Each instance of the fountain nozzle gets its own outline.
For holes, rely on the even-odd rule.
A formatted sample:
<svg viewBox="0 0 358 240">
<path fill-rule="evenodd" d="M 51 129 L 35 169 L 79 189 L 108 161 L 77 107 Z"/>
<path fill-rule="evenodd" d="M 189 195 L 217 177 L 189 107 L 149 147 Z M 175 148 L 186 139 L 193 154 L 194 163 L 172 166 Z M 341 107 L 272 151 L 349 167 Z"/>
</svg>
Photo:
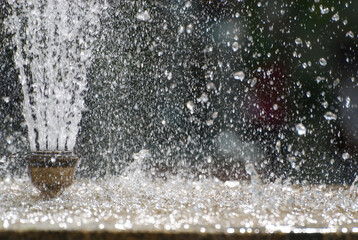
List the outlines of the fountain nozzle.
<svg viewBox="0 0 358 240">
<path fill-rule="evenodd" d="M 41 195 L 46 198 L 51 198 L 59 196 L 65 188 L 69 187 L 73 182 L 74 175 L 76 164 L 78 161 L 78 157 L 71 152 L 51 151 L 37 151 L 32 153 L 27 157 L 28 163 L 29 173 L 31 180 L 35 187 L 41 191 Z"/>
</svg>

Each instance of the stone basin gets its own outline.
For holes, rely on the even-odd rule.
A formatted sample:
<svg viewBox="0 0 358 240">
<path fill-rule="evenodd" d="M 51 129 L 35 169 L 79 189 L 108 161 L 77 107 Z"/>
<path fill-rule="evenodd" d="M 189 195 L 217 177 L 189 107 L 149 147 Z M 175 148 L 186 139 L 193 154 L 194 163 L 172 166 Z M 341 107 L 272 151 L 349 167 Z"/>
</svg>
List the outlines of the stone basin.
<svg viewBox="0 0 358 240">
<path fill-rule="evenodd" d="M 318 185 L 309 186 L 302 185 L 298 186 L 285 183 L 273 183 L 254 186 L 248 182 L 229 181 L 225 182 L 215 179 L 205 179 L 197 181 L 176 177 L 165 179 L 153 179 L 142 172 L 139 171 L 100 179 L 78 179 L 59 197 L 51 199 L 41 199 L 39 190 L 32 186 L 31 181 L 27 178 L 5 178 L 0 181 L 0 239 L 199 239 L 358 239 L 358 212 L 357 189 L 348 186 Z"/>
</svg>

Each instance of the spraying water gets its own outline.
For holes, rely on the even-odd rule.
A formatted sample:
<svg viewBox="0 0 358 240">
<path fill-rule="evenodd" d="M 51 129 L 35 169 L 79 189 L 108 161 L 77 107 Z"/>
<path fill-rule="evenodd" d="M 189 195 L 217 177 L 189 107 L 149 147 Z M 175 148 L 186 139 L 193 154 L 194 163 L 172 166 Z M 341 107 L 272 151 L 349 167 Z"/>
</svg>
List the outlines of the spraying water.
<svg viewBox="0 0 358 240">
<path fill-rule="evenodd" d="M 19 1 L 10 1 L 14 13 L 8 19 L 7 26 L 13 34 L 13 42 L 16 46 L 16 52 L 14 58 L 18 70 L 24 98 L 23 103 L 23 113 L 26 121 L 30 146 L 31 151 L 42 150 L 72 151 L 75 144 L 81 118 L 81 112 L 85 110 L 84 99 L 87 88 L 87 81 L 86 70 L 93 59 L 92 54 L 96 34 L 99 28 L 99 19 L 100 9 L 99 5 L 91 1 L 63 1 L 51 0 L 47 1 L 39 0 L 32 1 L 23 0 Z"/>
</svg>

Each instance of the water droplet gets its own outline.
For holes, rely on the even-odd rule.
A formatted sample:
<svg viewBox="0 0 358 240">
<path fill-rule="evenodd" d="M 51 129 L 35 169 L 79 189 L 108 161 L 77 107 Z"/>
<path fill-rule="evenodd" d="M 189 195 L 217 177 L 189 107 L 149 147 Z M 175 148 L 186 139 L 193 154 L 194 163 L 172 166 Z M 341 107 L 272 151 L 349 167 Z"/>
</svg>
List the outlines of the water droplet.
<svg viewBox="0 0 358 240">
<path fill-rule="evenodd" d="M 238 42 L 235 42 L 232 44 L 232 48 L 235 53 L 239 48 L 239 46 Z"/>
<path fill-rule="evenodd" d="M 351 38 L 354 38 L 354 33 L 351 31 L 350 31 L 346 33 L 346 37 L 347 36 Z"/>
<path fill-rule="evenodd" d="M 187 8 L 191 7 L 191 1 L 187 1 L 185 4 L 185 8 Z"/>
<path fill-rule="evenodd" d="M 277 104 L 273 104 L 273 110 L 278 110 L 278 105 Z"/>
<path fill-rule="evenodd" d="M 192 101 L 188 101 L 186 104 L 186 108 L 192 113 L 194 113 L 195 106 L 193 102 Z"/>
<path fill-rule="evenodd" d="M 6 142 L 9 144 L 12 144 L 15 139 L 15 137 L 11 135 L 6 138 Z"/>
<path fill-rule="evenodd" d="M 296 38 L 295 41 L 296 45 L 301 45 L 303 43 L 301 39 L 302 38 Z"/>
<path fill-rule="evenodd" d="M 329 8 L 324 8 L 321 4 L 320 6 L 321 14 L 324 14 L 322 15 L 329 13 Z"/>
<path fill-rule="evenodd" d="M 234 75 L 234 79 L 238 80 L 243 81 L 245 77 L 245 75 L 243 71 L 237 71 L 239 72 L 235 72 Z"/>
<path fill-rule="evenodd" d="M 2 99 L 5 103 L 9 103 L 10 99 L 9 97 L 3 97 Z"/>
<path fill-rule="evenodd" d="M 348 108 L 350 107 L 350 103 L 351 101 L 349 96 L 345 98 L 347 99 L 346 100 L 345 107 Z"/>
<path fill-rule="evenodd" d="M 320 83 L 320 82 L 325 80 L 325 77 L 317 76 L 316 78 L 316 82 L 319 83 Z"/>
<path fill-rule="evenodd" d="M 207 94 L 206 93 L 202 93 L 200 97 L 196 100 L 198 100 L 198 102 L 204 103 L 208 102 L 209 99 Z"/>
<path fill-rule="evenodd" d="M 299 135 L 305 135 L 306 133 L 306 127 L 301 123 L 298 124 L 297 123 L 295 127 L 297 132 Z"/>
<path fill-rule="evenodd" d="M 307 90 L 306 95 L 309 99 L 311 97 L 311 93 L 312 92 L 308 91 Z"/>
<path fill-rule="evenodd" d="M 142 21 L 148 21 L 152 18 L 151 17 L 148 11 L 146 10 L 142 12 L 139 12 L 136 16 L 137 20 Z"/>
<path fill-rule="evenodd" d="M 183 33 L 185 29 L 184 26 L 181 25 L 178 30 L 179 35 L 180 34 Z"/>
<path fill-rule="evenodd" d="M 337 115 L 329 111 L 325 113 L 324 118 L 329 121 L 332 120 L 336 120 L 337 119 Z"/>
<path fill-rule="evenodd" d="M 321 58 L 320 57 L 319 62 L 321 66 L 326 66 L 327 64 L 327 62 L 325 58 Z"/>
<path fill-rule="evenodd" d="M 189 34 L 192 33 L 193 29 L 193 24 L 189 23 L 191 24 L 188 24 L 186 28 L 186 32 Z"/>
<path fill-rule="evenodd" d="M 172 72 L 170 72 L 166 71 L 166 74 L 164 75 L 166 75 L 168 80 L 171 80 L 172 78 Z"/>
<path fill-rule="evenodd" d="M 324 101 L 322 104 L 323 107 L 326 108 L 327 108 L 329 104 L 328 103 L 327 101 Z"/>
<path fill-rule="evenodd" d="M 254 79 L 249 79 L 249 81 L 248 81 L 250 85 L 250 87 L 254 87 L 255 86 L 257 82 L 257 78 L 252 78 Z"/>
<path fill-rule="evenodd" d="M 52 157 L 51 160 L 52 163 L 55 163 L 56 162 L 56 158 L 54 157 Z"/>
<path fill-rule="evenodd" d="M 306 43 L 307 48 L 311 48 L 311 42 L 309 41 L 304 42 Z"/>
<path fill-rule="evenodd" d="M 346 160 L 350 158 L 350 154 L 348 152 L 344 152 L 342 155 L 342 157 L 345 161 Z"/>
<path fill-rule="evenodd" d="M 3 223 L 3 226 L 5 229 L 9 227 L 10 225 L 9 221 L 6 219 L 5 219 Z"/>
<path fill-rule="evenodd" d="M 332 16 L 332 20 L 335 21 L 339 21 L 340 17 L 339 19 L 339 15 L 340 14 L 336 13 Z"/>
<path fill-rule="evenodd" d="M 275 147 L 277 152 L 280 152 L 281 148 L 281 142 L 279 139 L 276 143 Z"/>
</svg>

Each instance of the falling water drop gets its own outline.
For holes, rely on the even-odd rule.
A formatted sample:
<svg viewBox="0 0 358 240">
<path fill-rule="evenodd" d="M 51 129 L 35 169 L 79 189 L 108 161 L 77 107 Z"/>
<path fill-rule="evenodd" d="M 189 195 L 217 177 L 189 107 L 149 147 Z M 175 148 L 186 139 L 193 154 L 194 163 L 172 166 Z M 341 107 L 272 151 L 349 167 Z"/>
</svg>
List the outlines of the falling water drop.
<svg viewBox="0 0 358 240">
<path fill-rule="evenodd" d="M 346 160 L 350 158 L 350 154 L 348 152 L 344 152 L 342 155 L 342 157 L 345 161 Z"/>
<path fill-rule="evenodd" d="M 326 7 L 325 9 L 321 4 L 320 6 L 321 14 L 324 14 L 322 15 L 329 13 L 329 8 Z"/>
<path fill-rule="evenodd" d="M 9 103 L 10 102 L 10 98 L 8 97 L 3 97 L 2 99 L 5 103 Z"/>
<path fill-rule="evenodd" d="M 301 123 L 298 124 L 297 123 L 295 127 L 297 132 L 299 135 L 305 135 L 306 133 L 306 127 Z"/>
<path fill-rule="evenodd" d="M 243 81 L 245 77 L 245 75 L 243 71 L 237 71 L 239 72 L 235 72 L 234 75 L 234 79 L 238 80 Z"/>
<path fill-rule="evenodd" d="M 189 113 L 194 113 L 195 106 L 193 102 L 192 101 L 188 101 L 186 104 L 186 108 L 191 112 Z"/>
<path fill-rule="evenodd" d="M 193 23 L 192 25 L 191 23 L 187 25 L 186 30 L 186 31 L 188 34 L 192 33 L 194 26 L 193 28 Z"/>
<path fill-rule="evenodd" d="M 239 48 L 239 46 L 238 42 L 235 42 L 232 44 L 232 48 L 235 53 Z"/>
<path fill-rule="evenodd" d="M 351 38 L 354 38 L 354 33 L 351 31 L 350 31 L 346 33 L 346 37 L 347 36 Z"/>
<path fill-rule="evenodd" d="M 332 20 L 335 21 L 339 21 L 340 17 L 339 19 L 339 15 L 340 14 L 336 13 L 332 16 Z"/>
<path fill-rule="evenodd" d="M 136 18 L 140 21 L 148 21 L 152 18 L 151 17 L 148 11 L 148 10 L 144 10 L 146 11 L 140 12 L 136 15 Z"/>
<path fill-rule="evenodd" d="M 319 62 L 321 66 L 326 66 L 327 64 L 327 62 L 325 58 L 321 58 L 320 57 Z"/>
<path fill-rule="evenodd" d="M 329 121 L 332 120 L 336 120 L 337 119 L 337 115 L 329 111 L 325 113 L 324 118 Z"/>
<path fill-rule="evenodd" d="M 295 41 L 296 45 L 301 45 L 302 43 L 302 42 L 301 38 L 296 38 Z"/>
</svg>

